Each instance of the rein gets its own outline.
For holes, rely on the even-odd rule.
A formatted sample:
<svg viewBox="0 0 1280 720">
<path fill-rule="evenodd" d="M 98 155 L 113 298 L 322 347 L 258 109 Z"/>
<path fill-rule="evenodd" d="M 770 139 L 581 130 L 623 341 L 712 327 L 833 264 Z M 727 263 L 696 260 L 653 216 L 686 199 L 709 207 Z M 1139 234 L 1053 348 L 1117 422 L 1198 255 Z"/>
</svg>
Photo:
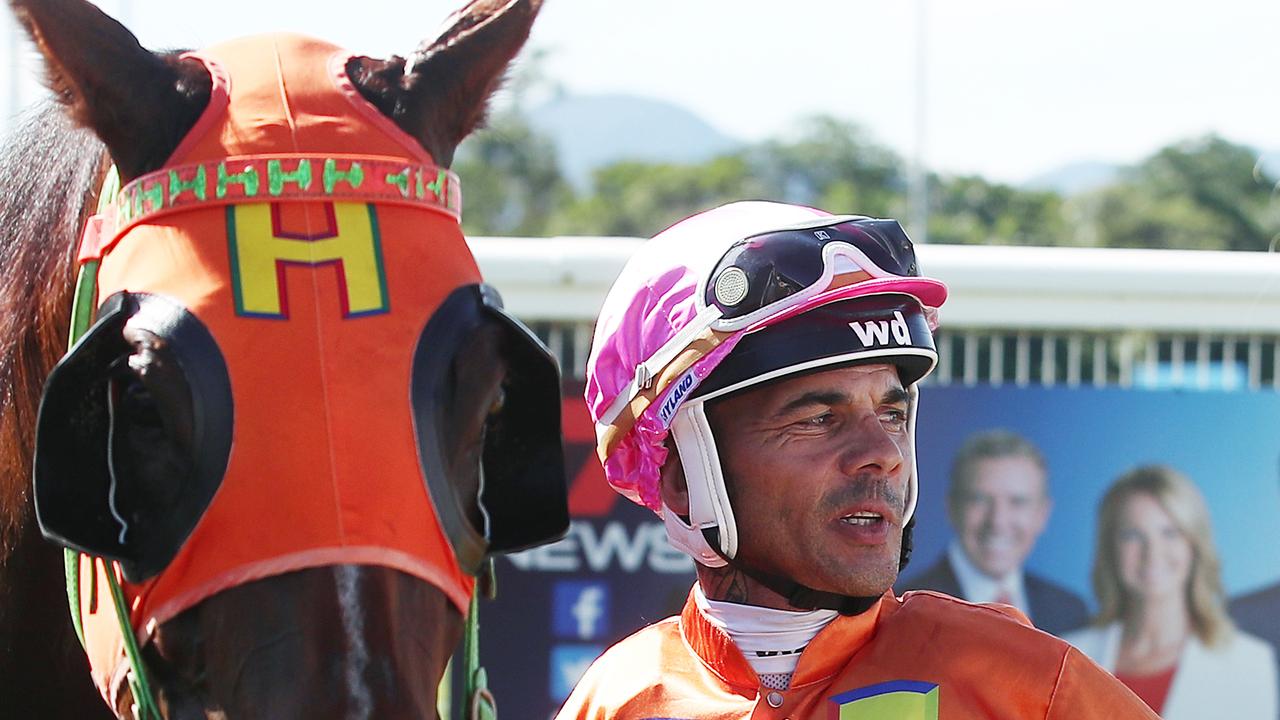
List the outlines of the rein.
<svg viewBox="0 0 1280 720">
<path fill-rule="evenodd" d="M 122 633 L 126 654 L 130 667 L 127 679 L 135 701 L 134 714 L 138 720 L 162 720 L 136 640 L 123 593 L 115 568 L 103 560 L 113 604 Z M 78 273 L 72 308 L 69 347 L 73 346 L 93 323 L 96 278 L 99 263 L 97 258 L 82 262 Z M 85 643 L 80 602 L 80 552 L 64 548 L 64 565 L 69 603 L 74 627 L 83 647 Z M 109 211 L 119 190 L 119 179 L 117 170 L 113 165 L 109 170 L 100 194 L 96 218 Z M 100 559 L 89 555 L 91 572 Z"/>
<path fill-rule="evenodd" d="M 101 259 L 130 228 L 161 216 L 201 206 L 298 200 L 375 202 L 425 207 L 460 220 L 461 192 L 457 175 L 446 169 L 389 158 L 307 154 L 298 155 L 254 155 L 163 169 L 137 178 L 121 188 L 117 167 L 110 166 L 100 192 L 96 214 L 88 220 L 80 243 L 78 272 L 72 305 L 68 352 L 93 324 L 96 309 L 97 275 Z M 73 626 L 83 648 L 87 648 L 81 609 L 80 578 L 82 556 L 88 558 L 90 571 L 95 572 L 98 561 L 103 563 L 129 666 L 127 680 L 134 700 L 133 713 L 136 720 L 164 720 L 134 632 L 117 565 L 101 557 L 64 548 L 66 591 Z M 464 623 L 464 717 L 468 720 L 496 720 L 496 705 L 479 658 L 479 597 L 482 591 L 489 600 L 496 596 L 493 563 L 489 560 L 482 566 Z"/>
<path fill-rule="evenodd" d="M 480 663 L 479 654 L 479 598 L 482 592 L 490 601 L 496 597 L 496 575 L 493 560 L 489 558 L 482 566 L 470 603 L 469 610 L 464 627 L 464 696 L 467 702 L 465 719 L 470 720 L 496 720 L 496 701 L 487 686 L 487 673 Z"/>
</svg>

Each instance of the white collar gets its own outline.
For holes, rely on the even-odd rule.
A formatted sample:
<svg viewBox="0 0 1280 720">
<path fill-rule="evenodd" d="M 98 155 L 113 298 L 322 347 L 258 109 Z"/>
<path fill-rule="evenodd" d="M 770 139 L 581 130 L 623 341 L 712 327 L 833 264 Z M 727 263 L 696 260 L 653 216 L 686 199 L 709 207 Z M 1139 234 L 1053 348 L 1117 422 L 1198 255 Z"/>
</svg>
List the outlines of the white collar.
<svg viewBox="0 0 1280 720">
<path fill-rule="evenodd" d="M 958 541 L 952 540 L 947 551 L 948 559 L 958 582 L 963 598 L 971 602 L 993 602 L 1000 596 L 1002 588 L 1008 594 L 1013 604 L 1029 616 L 1030 610 L 1026 595 L 1024 575 L 1021 566 L 1002 578 L 992 578 L 976 567 L 966 554 Z"/>
<path fill-rule="evenodd" d="M 835 610 L 790 611 L 709 599 L 705 596 L 699 582 L 694 587 L 695 604 L 706 620 L 729 635 L 757 674 L 793 673 L 802 651 L 816 635 L 839 615 Z"/>
</svg>

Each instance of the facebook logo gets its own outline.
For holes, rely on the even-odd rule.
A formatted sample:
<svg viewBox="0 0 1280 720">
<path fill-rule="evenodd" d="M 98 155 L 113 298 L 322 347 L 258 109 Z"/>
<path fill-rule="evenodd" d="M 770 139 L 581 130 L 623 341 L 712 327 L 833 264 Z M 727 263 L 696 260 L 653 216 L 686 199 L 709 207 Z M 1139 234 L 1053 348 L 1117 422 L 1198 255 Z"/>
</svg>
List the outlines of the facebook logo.
<svg viewBox="0 0 1280 720">
<path fill-rule="evenodd" d="M 553 591 L 553 631 L 557 637 L 581 640 L 594 640 L 608 632 L 609 593 L 607 584 L 600 581 L 560 581 L 555 584 Z"/>
<path fill-rule="evenodd" d="M 550 673 L 550 687 L 552 699 L 557 702 L 562 702 L 567 698 L 591 664 L 605 649 L 600 645 L 590 645 L 569 644 L 554 646 L 551 651 Z"/>
</svg>

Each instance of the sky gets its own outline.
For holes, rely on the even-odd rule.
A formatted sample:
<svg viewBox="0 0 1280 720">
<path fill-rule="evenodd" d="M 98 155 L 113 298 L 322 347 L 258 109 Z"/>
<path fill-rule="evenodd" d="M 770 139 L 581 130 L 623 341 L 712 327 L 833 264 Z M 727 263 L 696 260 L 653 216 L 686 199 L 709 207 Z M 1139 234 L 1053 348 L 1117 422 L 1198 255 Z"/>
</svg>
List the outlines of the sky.
<svg viewBox="0 0 1280 720">
<path fill-rule="evenodd" d="M 937 171 L 1017 182 L 1071 162 L 1134 162 L 1171 142 L 1214 132 L 1268 152 L 1280 152 L 1280 3 L 1273 0 L 1216 0 L 1212 3 L 1176 3 L 1141 0 L 786 0 L 547 0 L 527 48 L 538 55 L 541 75 L 570 93 L 623 93 L 666 100 L 690 109 L 723 133 L 748 141 L 793 135 L 804 117 L 822 113 L 857 122 L 875 139 Z M 99 7 L 126 22 L 147 48 L 196 47 L 257 31 L 290 30 L 316 35 L 369 55 L 407 54 L 423 39 L 435 35 L 455 1 L 303 3 L 286 0 L 218 0 L 214 1 L 102 0 Z M 16 94 L 8 73 L 0 74 L 0 106 L 5 114 L 38 94 L 36 57 L 25 42 L 13 45 L 13 20 L 5 18 L 7 66 L 19 59 Z"/>
</svg>

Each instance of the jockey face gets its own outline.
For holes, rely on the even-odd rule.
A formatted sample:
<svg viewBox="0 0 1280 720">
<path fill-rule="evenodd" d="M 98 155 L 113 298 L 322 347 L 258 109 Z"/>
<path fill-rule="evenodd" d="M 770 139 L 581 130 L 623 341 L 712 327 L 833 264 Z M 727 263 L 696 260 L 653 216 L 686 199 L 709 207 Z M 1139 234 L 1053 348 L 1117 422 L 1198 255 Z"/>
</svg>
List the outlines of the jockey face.
<svg viewBox="0 0 1280 720">
<path fill-rule="evenodd" d="M 816 589 L 852 596 L 878 596 L 890 587 L 898 575 L 904 508 L 911 466 L 907 395 L 892 364 L 850 366 L 796 377 L 752 388 L 715 402 L 709 410 L 740 535 L 739 557 L 749 565 Z M 787 606 L 782 598 L 760 587 L 751 604 Z"/>
</svg>

